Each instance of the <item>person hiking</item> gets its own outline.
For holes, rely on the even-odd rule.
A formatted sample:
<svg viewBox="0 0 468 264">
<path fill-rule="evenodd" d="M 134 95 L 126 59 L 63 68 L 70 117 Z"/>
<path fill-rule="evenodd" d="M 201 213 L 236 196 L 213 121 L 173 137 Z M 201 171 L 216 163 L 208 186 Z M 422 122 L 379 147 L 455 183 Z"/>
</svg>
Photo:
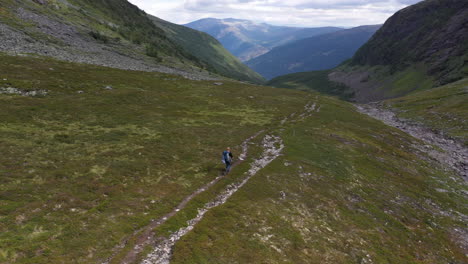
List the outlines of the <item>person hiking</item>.
<svg viewBox="0 0 468 264">
<path fill-rule="evenodd" d="M 231 151 L 230 147 L 226 147 L 228 148 L 222 153 L 222 160 L 224 164 L 225 162 L 226 168 L 226 174 L 228 174 L 229 173 L 231 168 L 233 155 Z"/>
</svg>

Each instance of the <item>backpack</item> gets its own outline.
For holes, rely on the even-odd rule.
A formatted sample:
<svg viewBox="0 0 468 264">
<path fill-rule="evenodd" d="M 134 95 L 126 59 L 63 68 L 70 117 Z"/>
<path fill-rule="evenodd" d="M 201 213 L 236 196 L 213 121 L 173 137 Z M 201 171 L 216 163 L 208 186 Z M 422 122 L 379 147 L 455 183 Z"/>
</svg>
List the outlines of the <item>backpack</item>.
<svg viewBox="0 0 468 264">
<path fill-rule="evenodd" d="M 231 156 L 230 158 L 229 152 L 225 151 L 222 153 L 222 161 L 223 163 L 230 162 L 231 162 Z"/>
</svg>

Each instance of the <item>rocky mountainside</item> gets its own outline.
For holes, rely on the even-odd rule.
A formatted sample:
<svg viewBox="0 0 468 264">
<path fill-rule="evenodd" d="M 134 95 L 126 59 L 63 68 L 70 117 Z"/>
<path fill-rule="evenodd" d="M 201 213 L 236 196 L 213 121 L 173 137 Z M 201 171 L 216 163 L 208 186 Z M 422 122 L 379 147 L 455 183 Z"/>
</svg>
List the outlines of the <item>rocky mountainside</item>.
<svg viewBox="0 0 468 264">
<path fill-rule="evenodd" d="M 373 25 L 371 26 L 362 26 L 321 35 L 300 40 L 275 48 L 269 52 L 247 62 L 247 65 L 266 78 L 271 79 L 278 76 L 298 72 L 332 69 L 345 60 L 351 58 L 358 49 L 371 38 L 374 33 L 379 29 L 380 25 Z"/>
<path fill-rule="evenodd" d="M 274 26 L 263 23 L 256 23 L 248 20 L 232 19 L 220 19 L 208 18 L 199 20 L 186 24 L 187 26 L 207 33 L 219 40 L 223 45 L 227 49 L 233 54 L 243 61 L 247 61 L 266 53 L 273 48 L 301 39 L 317 35 L 323 34 L 340 30 L 342 28 L 332 27 L 308 28 Z"/>
<path fill-rule="evenodd" d="M 392 73 L 405 70 L 408 66 L 420 63 L 426 66 L 426 74 L 433 77 L 437 85 L 449 83 L 460 79 L 468 74 L 467 64 L 468 58 L 468 2 L 457 0 L 428 0 L 419 4 L 403 9 L 390 18 L 374 37 L 359 50 L 350 62 L 350 66 L 376 66 L 380 65 L 389 66 Z"/>
<path fill-rule="evenodd" d="M 348 88 L 341 90 L 348 95 L 353 94 L 349 99 L 361 102 L 367 102 L 402 96 L 412 92 L 430 89 L 468 76 L 468 2 L 456 0 L 427 0 L 406 8 L 389 18 L 379 31 L 364 45 L 359 49 L 351 60 L 326 73 L 330 81 L 342 84 Z M 307 86 L 299 80 L 294 86 L 307 87 L 314 90 L 319 89 L 326 92 L 326 87 Z M 288 81 L 290 86 L 295 82 L 294 74 L 283 79 Z M 318 73 L 312 73 L 307 81 L 310 85 L 314 83 L 313 79 Z M 275 82 L 279 87 L 284 85 L 280 82 Z M 300 74 L 300 79 L 304 80 L 304 74 Z"/>
<path fill-rule="evenodd" d="M 5 0 L 1 2 L 0 31 L 3 39 L 0 43 L 0 51 L 6 52 L 10 54 L 35 54 L 55 57 L 63 60 L 107 66 L 124 69 L 165 72 L 184 75 L 188 78 L 197 79 L 217 79 L 221 75 L 232 78 L 255 82 L 261 82 L 262 78 L 247 67 L 243 65 L 213 40 L 214 46 L 206 52 L 213 56 L 229 62 L 223 65 L 213 63 L 200 56 L 183 46 L 183 40 L 173 37 L 164 28 L 157 25 L 142 11 L 125 0 L 81 0 L 27 0 L 23 1 Z M 206 37 L 197 31 L 191 34 L 201 40 Z"/>
</svg>

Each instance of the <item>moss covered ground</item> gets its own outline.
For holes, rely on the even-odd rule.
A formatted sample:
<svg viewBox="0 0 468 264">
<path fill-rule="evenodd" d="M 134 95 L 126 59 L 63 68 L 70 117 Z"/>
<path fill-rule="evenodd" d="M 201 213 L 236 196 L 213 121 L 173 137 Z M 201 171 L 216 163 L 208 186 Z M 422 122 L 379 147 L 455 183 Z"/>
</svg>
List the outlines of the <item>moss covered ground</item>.
<svg viewBox="0 0 468 264">
<path fill-rule="evenodd" d="M 176 244 L 173 263 L 367 263 L 463 263 L 468 260 L 457 244 L 457 231 L 466 226 L 467 202 L 462 192 L 467 188 L 450 174 L 440 170 L 413 146 L 417 140 L 355 111 L 351 104 L 316 94 L 226 81 L 220 86 L 207 81 L 192 81 L 166 74 L 126 71 L 94 66 L 66 63 L 39 57 L 15 57 L 0 55 L 0 87 L 14 87 L 24 91 L 47 90 L 48 95 L 33 97 L 0 93 L 0 263 L 96 263 L 110 256 L 113 248 L 135 231 L 169 212 L 185 197 L 220 174 L 220 151 L 229 145 L 239 154 L 241 142 L 261 130 L 282 137 L 286 146 L 283 155 L 260 172 L 225 204 L 210 211 L 194 230 Z M 243 177 L 249 162 L 262 153 L 259 146 L 251 145 L 249 159 L 236 168 L 232 174 L 189 203 L 186 208 L 157 230 L 162 236 L 175 231 L 196 213 L 196 209 L 217 195 L 226 185 Z M 321 109 L 305 119 L 281 124 L 281 120 L 292 113 L 303 111 L 304 105 L 315 101 Z"/>
<path fill-rule="evenodd" d="M 225 204 L 212 210 L 198 226 L 175 246 L 173 263 L 465 263 L 467 259 L 464 251 L 458 245 L 460 238 L 455 230 L 463 230 L 466 223 L 467 201 L 462 192 L 467 188 L 459 179 L 452 177 L 420 157 L 424 156 L 413 147 L 418 141 L 396 129 L 390 128 L 366 116 L 357 114 L 351 105 L 330 98 L 318 97 L 316 100 L 321 110 L 301 122 L 290 123 L 271 132 L 283 137 L 286 146 L 284 155 L 260 172 Z"/>
<path fill-rule="evenodd" d="M 203 184 L 215 178 L 221 170 L 220 153 L 228 145 L 239 151 L 239 144 L 245 139 L 301 107 L 307 100 L 301 92 L 260 87 L 233 82 L 225 82 L 221 86 L 205 81 L 189 81 L 181 77 L 156 73 L 135 72 L 55 61 L 45 58 L 0 56 L 0 87 L 14 87 L 23 91 L 48 90 L 47 96 L 30 97 L 18 95 L 0 94 L 0 153 L 0 263 L 93 263 L 110 255 L 110 250 L 126 236 L 156 218 L 168 212 L 186 196 Z"/>
</svg>

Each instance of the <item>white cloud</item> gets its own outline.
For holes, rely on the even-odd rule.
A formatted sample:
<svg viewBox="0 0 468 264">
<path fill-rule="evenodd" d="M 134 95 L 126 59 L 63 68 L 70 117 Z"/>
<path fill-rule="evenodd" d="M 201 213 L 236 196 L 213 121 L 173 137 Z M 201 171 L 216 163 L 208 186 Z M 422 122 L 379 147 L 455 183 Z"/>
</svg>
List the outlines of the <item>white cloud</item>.
<svg viewBox="0 0 468 264">
<path fill-rule="evenodd" d="M 182 24 L 209 17 L 220 18 L 232 18 L 245 19 L 277 25 L 300 26 L 314 27 L 319 26 L 340 26 L 349 27 L 362 25 L 381 24 L 397 11 L 411 4 L 417 3 L 422 0 L 312 0 L 209 0 L 129 0 L 148 13 L 175 23 Z"/>
</svg>

